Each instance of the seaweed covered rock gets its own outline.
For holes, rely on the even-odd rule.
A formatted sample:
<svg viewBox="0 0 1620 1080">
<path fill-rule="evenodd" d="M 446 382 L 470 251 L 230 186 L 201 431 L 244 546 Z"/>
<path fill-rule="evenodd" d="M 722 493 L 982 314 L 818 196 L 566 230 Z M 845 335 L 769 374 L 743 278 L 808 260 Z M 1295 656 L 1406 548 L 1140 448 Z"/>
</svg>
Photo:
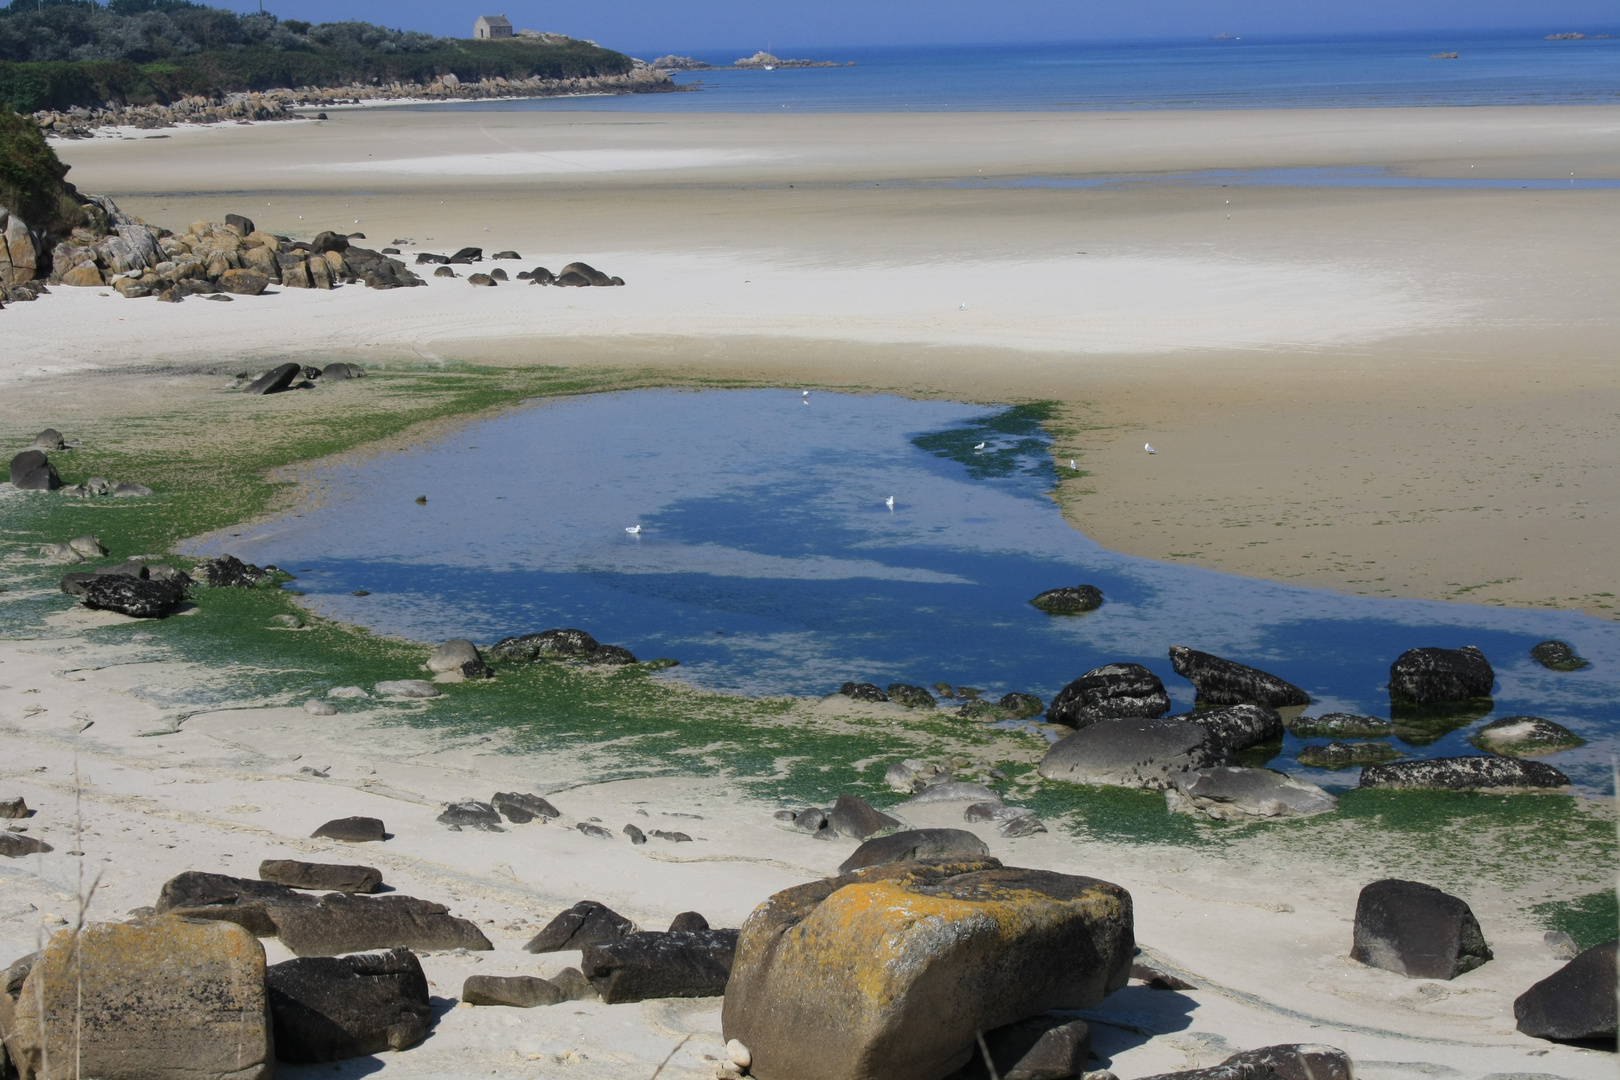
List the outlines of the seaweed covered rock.
<svg viewBox="0 0 1620 1080">
<path fill-rule="evenodd" d="M 1617 1033 L 1616 982 L 1617 978 L 1617 942 L 1612 940 L 1584 951 L 1556 972 L 1532 986 L 1514 1002 L 1514 1011 L 1518 1030 L 1531 1037 L 1568 1042 L 1606 1042 L 1612 1049 Z"/>
<path fill-rule="evenodd" d="M 1251 704 L 1242 704 L 1172 715 L 1164 719 L 1198 724 L 1209 731 L 1216 742 L 1230 752 L 1237 752 L 1280 740 L 1284 730 L 1280 715 L 1268 707 Z"/>
<path fill-rule="evenodd" d="M 1104 600 L 1101 590 L 1089 584 L 1082 584 L 1077 586 L 1065 587 L 1044 591 L 1029 601 L 1033 606 L 1049 614 L 1066 615 L 1088 613 L 1100 607 Z"/>
<path fill-rule="evenodd" d="M 728 929 L 631 933 L 616 941 L 583 947 L 581 970 L 607 1004 L 615 1004 L 659 998 L 720 996 L 724 994 L 731 972 L 739 931 Z"/>
<path fill-rule="evenodd" d="M 1196 700 L 1200 706 L 1258 705 L 1272 709 L 1309 704 L 1309 695 L 1302 689 L 1269 673 L 1210 654 L 1182 646 L 1171 646 L 1168 652 L 1175 671 L 1192 682 L 1197 691 Z"/>
<path fill-rule="evenodd" d="M 1514 716 L 1500 719 L 1484 726 L 1469 740 L 1475 747 L 1488 753 L 1514 757 L 1536 757 L 1576 748 L 1584 744 L 1584 740 L 1563 726 L 1543 718 L 1531 716 Z"/>
<path fill-rule="evenodd" d="M 584 658 L 601 646 L 588 632 L 577 629 L 553 629 L 539 633 L 505 638 L 489 648 L 489 656 L 500 660 L 526 662 L 544 659 L 569 659 Z"/>
<path fill-rule="evenodd" d="M 1556 640 L 1548 640 L 1538 644 L 1530 649 L 1530 655 L 1538 664 L 1550 670 L 1565 672 L 1580 670 L 1590 666 L 1589 662 L 1577 655 L 1569 644 Z"/>
<path fill-rule="evenodd" d="M 137 618 L 161 618 L 173 613 L 186 599 L 185 587 L 177 581 L 153 580 L 119 574 L 96 575 L 83 583 L 80 601 L 86 608 L 111 611 Z"/>
<path fill-rule="evenodd" d="M 937 707 L 937 701 L 931 692 L 921 687 L 905 684 L 896 683 L 888 685 L 886 693 L 888 699 L 909 708 L 922 708 L 931 709 Z"/>
<path fill-rule="evenodd" d="M 1066 685 L 1053 700 L 1047 710 L 1047 717 L 1052 722 L 1079 729 L 1104 718 L 1130 717 L 1161 717 L 1170 710 L 1170 701 L 1161 681 L 1145 667 L 1132 663 L 1116 663 L 1095 668 Z"/>
<path fill-rule="evenodd" d="M 1300 765 L 1313 768 L 1336 769 L 1376 764 L 1399 759 L 1405 755 L 1389 744 L 1377 742 L 1354 742 L 1333 741 L 1325 745 L 1312 745 L 1301 748 L 1295 758 Z"/>
<path fill-rule="evenodd" d="M 1554 767 L 1542 762 L 1490 755 L 1450 757 L 1396 762 L 1368 766 L 1362 772 L 1358 786 L 1365 788 L 1383 788 L 1470 791 L 1505 791 L 1560 788 L 1570 785 L 1569 777 Z"/>
<path fill-rule="evenodd" d="M 276 1056 L 286 1062 L 303 1064 L 338 1061 L 414 1046 L 425 1038 L 433 1020 L 428 982 L 417 958 L 408 949 L 398 948 L 387 952 L 333 957 L 299 958 L 271 966 L 264 974 L 274 1026 Z"/>
<path fill-rule="evenodd" d="M 855 700 L 875 702 L 886 702 L 890 699 L 885 692 L 874 684 L 868 683 L 845 682 L 836 693 Z"/>
<path fill-rule="evenodd" d="M 1388 736 L 1394 733 L 1394 721 L 1375 717 L 1344 713 L 1329 713 L 1316 718 L 1304 716 L 1297 717 L 1286 725 L 1290 733 L 1301 738 L 1318 737 L 1335 738 L 1349 736 L 1372 737 Z"/>
<path fill-rule="evenodd" d="M 1484 939 L 1478 921 L 1465 901 L 1421 882 L 1387 879 L 1364 886 L 1357 903 L 1351 958 L 1367 965 L 1395 972 L 1409 978 L 1452 979 L 1491 960 L 1493 955 Z"/>
<path fill-rule="evenodd" d="M 1318 786 L 1275 770 L 1217 766 L 1174 775 L 1171 787 L 1166 791 L 1167 808 L 1173 812 L 1205 816 L 1216 820 L 1241 821 L 1283 816 L 1308 816 L 1333 811 L 1338 800 Z"/>
<path fill-rule="evenodd" d="M 1013 719 L 1023 719 L 1039 716 L 1045 709 L 1045 703 L 1036 695 L 1020 692 L 1011 692 L 1004 695 L 997 703 L 1004 714 Z"/>
<path fill-rule="evenodd" d="M 213 588 L 252 588 L 275 577 L 275 571 L 244 563 L 236 557 L 228 554 L 198 563 L 193 570 L 194 579 L 205 586 Z"/>
<path fill-rule="evenodd" d="M 1426 647 L 1409 650 L 1396 659 L 1390 669 L 1389 691 L 1392 700 L 1419 705 L 1435 705 L 1490 696 L 1495 680 L 1494 671 L 1482 652 L 1475 646 L 1465 646 L 1457 649 Z"/>
<path fill-rule="evenodd" d="M 802 1080 L 935 1080 L 966 1064 L 977 1048 L 977 1036 L 1048 1010 L 1088 1008 L 1127 983 L 1134 943 L 1131 897 L 1123 888 L 1096 879 L 1002 866 L 984 857 L 891 864 L 789 888 L 760 905 L 742 926 L 722 1014 L 723 1037 L 746 1045 L 754 1075 Z"/>
<path fill-rule="evenodd" d="M 1164 790 L 1176 775 L 1211 766 L 1229 764 L 1230 753 L 1204 726 L 1179 720 L 1143 718 L 1115 718 L 1096 721 L 1050 747 L 1038 767 L 1039 774 L 1048 779 L 1078 783 Z"/>
</svg>

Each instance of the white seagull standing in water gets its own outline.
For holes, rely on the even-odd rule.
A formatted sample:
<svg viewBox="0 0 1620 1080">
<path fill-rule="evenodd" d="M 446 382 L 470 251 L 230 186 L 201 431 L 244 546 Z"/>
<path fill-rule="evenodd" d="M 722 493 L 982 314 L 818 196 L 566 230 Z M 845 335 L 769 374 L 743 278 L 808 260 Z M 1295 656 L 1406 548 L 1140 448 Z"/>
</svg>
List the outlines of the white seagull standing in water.
<svg viewBox="0 0 1620 1080">
<path fill-rule="evenodd" d="M 893 513 L 895 501 L 894 496 L 890 495 L 885 501 L 885 504 L 891 513 Z"/>
<path fill-rule="evenodd" d="M 810 404 L 808 400 L 810 393 L 807 389 L 801 392 L 802 397 L 801 399 L 803 404 L 807 406 Z"/>
<path fill-rule="evenodd" d="M 1144 450 L 1149 454 L 1155 454 L 1158 452 L 1152 447 L 1151 443 L 1144 443 Z"/>
<path fill-rule="evenodd" d="M 638 536 L 641 531 L 642 525 L 638 524 L 624 529 L 629 534 Z"/>
<path fill-rule="evenodd" d="M 987 443 L 982 441 L 973 448 L 976 451 L 983 451 L 986 447 Z"/>
</svg>

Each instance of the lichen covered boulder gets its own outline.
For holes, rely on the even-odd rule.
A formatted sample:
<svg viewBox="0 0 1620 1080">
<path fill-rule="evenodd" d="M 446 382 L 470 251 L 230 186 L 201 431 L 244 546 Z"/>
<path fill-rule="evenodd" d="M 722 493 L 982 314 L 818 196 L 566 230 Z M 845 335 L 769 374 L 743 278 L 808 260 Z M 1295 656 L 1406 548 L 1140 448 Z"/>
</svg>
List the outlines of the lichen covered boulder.
<svg viewBox="0 0 1620 1080">
<path fill-rule="evenodd" d="M 1160 717 L 1170 710 L 1170 700 L 1159 678 L 1140 664 L 1115 662 L 1090 670 L 1064 687 L 1048 706 L 1047 717 L 1052 722 L 1080 729 L 1101 719 L 1120 717 Z"/>
<path fill-rule="evenodd" d="M 1514 716 L 1501 719 L 1486 725 L 1477 732 L 1470 741 L 1477 748 L 1488 753 L 1514 757 L 1537 757 L 1583 746 L 1585 740 L 1563 726 L 1543 718 L 1531 716 Z"/>
<path fill-rule="evenodd" d="M 1408 650 L 1397 658 L 1390 668 L 1389 693 L 1393 701 L 1424 705 L 1442 704 L 1489 696 L 1495 683 L 1494 671 L 1482 652 L 1475 646 L 1466 646 L 1456 649 L 1427 647 Z"/>
<path fill-rule="evenodd" d="M 1197 704 L 1213 706 L 1251 704 L 1274 708 L 1309 705 L 1309 695 L 1299 687 L 1264 671 L 1183 646 L 1170 646 L 1169 653 L 1175 671 L 1192 682 L 1197 692 Z"/>
<path fill-rule="evenodd" d="M 1059 615 L 1082 614 L 1095 610 L 1101 606 L 1104 600 L 1103 593 L 1096 587 L 1086 583 L 1077 586 L 1063 587 L 1044 591 L 1029 601 L 1033 606 L 1049 614 Z"/>
<path fill-rule="evenodd" d="M 976 1048 L 976 1035 L 1047 1010 L 1088 1008 L 1127 983 L 1135 946 L 1130 893 L 1105 881 L 1045 871 L 1002 867 L 991 857 L 893 863 L 791 888 L 773 896 L 753 912 L 741 930 L 722 1014 L 723 1037 L 744 1043 L 751 1056 L 750 1072 L 761 1080 L 934 1080 L 965 1064 Z"/>
<path fill-rule="evenodd" d="M 1570 778 L 1560 770 L 1543 762 L 1491 755 L 1450 757 L 1394 762 L 1368 766 L 1362 772 L 1358 786 L 1364 788 L 1385 788 L 1464 791 L 1512 791 L 1562 788 L 1570 784 Z"/>
</svg>

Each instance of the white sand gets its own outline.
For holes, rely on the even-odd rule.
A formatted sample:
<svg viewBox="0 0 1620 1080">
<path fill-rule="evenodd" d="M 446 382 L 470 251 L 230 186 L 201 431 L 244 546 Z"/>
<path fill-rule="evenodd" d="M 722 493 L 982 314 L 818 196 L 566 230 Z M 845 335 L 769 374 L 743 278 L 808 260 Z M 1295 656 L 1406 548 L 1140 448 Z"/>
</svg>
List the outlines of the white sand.
<svg viewBox="0 0 1620 1080">
<path fill-rule="evenodd" d="M 522 176 L 728 168 L 785 157 L 779 153 L 696 148 L 684 150 L 580 150 L 543 153 L 517 151 L 479 154 L 453 154 L 360 161 L 289 165 L 282 168 L 318 172 L 375 174 L 378 170 L 392 175 L 444 177 Z"/>
</svg>

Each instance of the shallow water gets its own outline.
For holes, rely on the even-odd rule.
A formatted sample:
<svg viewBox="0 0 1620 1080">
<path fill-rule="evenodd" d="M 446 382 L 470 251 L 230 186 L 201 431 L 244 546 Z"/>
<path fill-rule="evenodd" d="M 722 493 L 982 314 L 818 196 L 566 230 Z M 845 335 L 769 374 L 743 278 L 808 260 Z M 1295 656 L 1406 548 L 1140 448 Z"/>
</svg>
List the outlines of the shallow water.
<svg viewBox="0 0 1620 1080">
<path fill-rule="evenodd" d="M 1551 759 L 1589 788 L 1604 788 L 1620 722 L 1620 625 L 1575 614 L 1354 597 L 1134 558 L 1104 550 L 1066 524 L 1048 493 L 1069 469 L 1054 467 L 1036 408 L 1005 409 L 889 397 L 759 391 L 642 391 L 540 401 L 410 450 L 315 471 L 320 505 L 205 548 L 288 569 L 317 612 L 424 642 L 464 635 L 482 643 L 557 626 L 578 626 L 645 659 L 667 655 L 682 662 L 670 675 L 712 689 L 751 695 L 831 693 L 844 681 L 970 684 L 994 698 L 1014 689 L 1050 698 L 1068 681 L 1102 662 L 1140 661 L 1161 675 L 1178 709 L 1191 708 L 1193 689 L 1170 668 L 1167 646 L 1185 644 L 1270 670 L 1312 693 L 1311 715 L 1340 710 L 1388 716 L 1388 664 L 1407 647 L 1479 645 L 1499 675 L 1493 717 L 1530 713 L 1559 721 L 1589 739 L 1589 746 Z M 1040 590 L 1085 581 L 1101 587 L 1108 603 L 1085 617 L 1050 617 L 1026 602 Z M 1546 672 L 1527 657 L 1529 647 L 1550 636 L 1569 641 L 1593 666 L 1577 673 Z M 1414 754 L 1468 753 L 1468 725 L 1424 746 L 1399 745 Z M 1353 783 L 1356 774 L 1300 770 L 1328 783 Z M 1290 737 L 1278 765 L 1290 768 L 1300 742 Z"/>
</svg>

